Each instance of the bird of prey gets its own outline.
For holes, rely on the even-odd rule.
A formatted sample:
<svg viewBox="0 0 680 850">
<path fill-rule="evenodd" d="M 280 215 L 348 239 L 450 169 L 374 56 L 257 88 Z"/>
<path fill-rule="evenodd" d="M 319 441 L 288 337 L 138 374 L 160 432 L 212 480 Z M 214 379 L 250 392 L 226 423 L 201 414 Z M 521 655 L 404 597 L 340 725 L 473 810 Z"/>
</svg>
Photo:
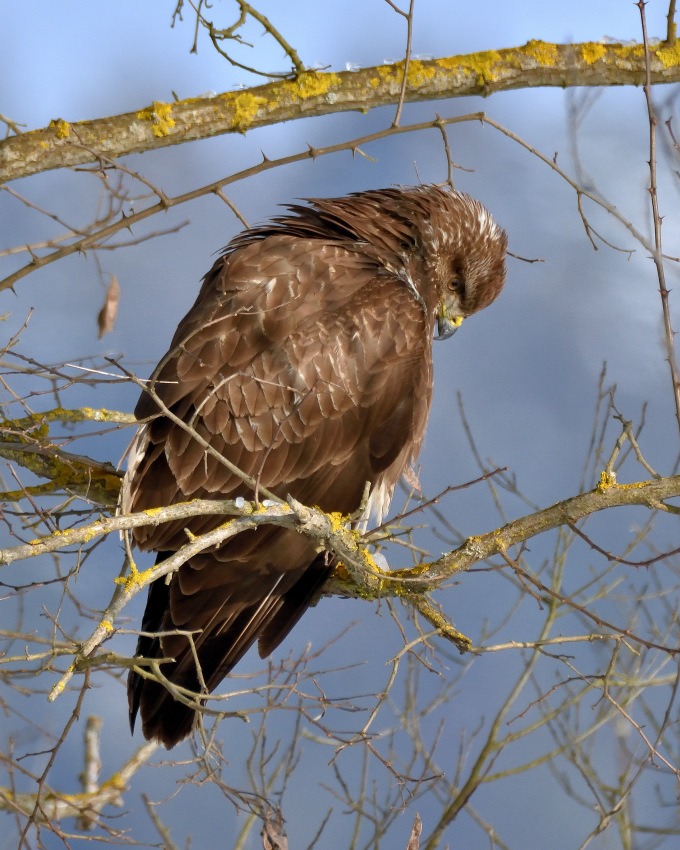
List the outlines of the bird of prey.
<svg viewBox="0 0 680 850">
<path fill-rule="evenodd" d="M 135 440 L 124 487 L 123 509 L 139 512 L 197 498 L 254 499 L 254 489 L 219 459 L 221 455 L 276 496 L 346 515 L 358 511 L 368 482 L 372 515 L 380 521 L 390 502 L 396 482 L 418 455 L 428 419 L 433 385 L 432 340 L 449 337 L 464 318 L 487 306 L 499 295 L 505 280 L 506 235 L 483 206 L 467 195 L 430 185 L 369 191 L 287 207 L 288 213 L 236 236 L 204 279 L 197 300 L 181 322 L 149 385 L 155 393 L 143 392 L 134 413 L 143 423 Z M 213 691 L 255 642 L 264 658 L 280 644 L 316 596 L 333 569 L 332 559 L 308 538 L 289 529 L 267 526 L 241 534 L 188 560 L 174 575 L 151 583 L 136 655 L 166 660 L 160 670 L 173 685 L 199 694 Z M 191 732 L 196 712 L 178 700 L 162 684 L 131 671 L 128 686 L 131 727 L 139 710 L 144 735 L 171 748 Z M 179 549 L 188 539 L 216 528 L 224 519 L 206 515 L 134 529 L 136 546 L 157 552 L 157 564 Z"/>
</svg>

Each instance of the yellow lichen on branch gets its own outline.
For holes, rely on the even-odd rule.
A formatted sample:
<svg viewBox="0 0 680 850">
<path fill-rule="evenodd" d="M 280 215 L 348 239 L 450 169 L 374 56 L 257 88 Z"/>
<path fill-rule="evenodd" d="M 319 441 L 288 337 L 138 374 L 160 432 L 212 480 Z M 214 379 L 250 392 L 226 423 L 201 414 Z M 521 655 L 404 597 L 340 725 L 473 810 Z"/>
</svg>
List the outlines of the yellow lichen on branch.
<svg viewBox="0 0 680 850">
<path fill-rule="evenodd" d="M 0 419 L 0 426 L 4 429 L 12 429 L 16 431 L 24 431 L 30 428 L 44 427 L 46 423 L 55 422 L 67 422 L 71 423 L 85 421 L 104 422 L 134 425 L 139 424 L 134 414 L 102 408 L 85 407 L 73 409 L 67 409 L 58 407 L 45 411 L 38 412 L 16 419 Z"/>
<path fill-rule="evenodd" d="M 250 128 L 258 113 L 260 106 L 266 103 L 265 98 L 259 98 L 245 91 L 244 93 L 233 96 L 224 96 L 225 102 L 229 99 L 229 105 L 232 110 L 231 126 L 232 130 L 243 132 Z"/>
<path fill-rule="evenodd" d="M 55 134 L 58 139 L 65 139 L 69 137 L 71 132 L 69 123 L 61 119 L 55 119 L 50 122 L 49 127 L 55 131 Z"/>
<path fill-rule="evenodd" d="M 663 44 L 657 47 L 654 51 L 655 56 L 656 56 L 665 68 L 671 69 L 680 66 L 680 43 L 676 42 L 672 45 Z"/>
<path fill-rule="evenodd" d="M 557 45 L 537 40 L 530 40 L 524 47 L 520 49 L 526 56 L 536 61 L 537 64 L 544 67 L 553 67 L 557 64 L 559 56 L 558 54 Z"/>
<path fill-rule="evenodd" d="M 134 415 L 103 409 L 84 408 L 73 410 L 55 408 L 16 419 L 0 419 L 0 456 L 20 465 L 39 477 L 48 479 L 47 483 L 29 486 L 25 490 L 9 491 L 4 495 L 7 500 L 19 500 L 28 494 L 35 495 L 61 491 L 73 495 L 82 496 L 95 503 L 106 506 L 116 505 L 122 474 L 110 464 L 67 452 L 50 442 L 49 423 L 90 421 L 102 423 L 138 424 Z"/>
<path fill-rule="evenodd" d="M 238 132 L 299 118 L 352 110 L 365 112 L 376 107 L 396 103 L 401 99 L 404 62 L 343 72 L 306 71 L 293 79 L 276 81 L 246 90 L 183 100 L 170 104 L 157 101 L 135 112 L 89 121 L 67 122 L 59 118 L 46 128 L 10 136 L 0 142 L 0 182 L 55 168 L 77 165 L 96 160 L 98 154 L 110 158 L 230 132 Z M 558 44 L 534 40 L 522 46 L 428 60 L 412 60 L 409 64 L 405 101 L 418 101 L 497 92 L 535 86 L 584 86 L 639 85 L 645 81 L 646 61 L 644 46 L 602 43 Z M 663 43 L 650 49 L 650 71 L 652 84 L 680 81 L 680 47 Z"/>
<path fill-rule="evenodd" d="M 154 101 L 151 106 L 138 112 L 136 116 L 140 121 L 150 122 L 153 135 L 159 138 L 169 135 L 171 131 L 175 126 L 175 122 L 172 116 L 172 105 Z"/>
<path fill-rule="evenodd" d="M 49 479 L 50 485 L 46 489 L 55 492 L 60 491 L 84 497 L 97 504 L 105 506 L 116 505 L 122 476 L 110 463 L 96 461 L 89 458 L 68 453 L 50 446 L 43 446 L 36 444 L 21 444 L 17 441 L 0 441 L 0 456 L 20 465 L 40 477 Z"/>
<path fill-rule="evenodd" d="M 604 57 L 606 52 L 605 45 L 600 43 L 590 42 L 581 45 L 581 54 L 585 62 L 590 65 Z"/>
<path fill-rule="evenodd" d="M 133 590 L 148 584 L 154 571 L 153 567 L 140 572 L 134 563 L 130 563 L 130 569 L 128 574 L 123 577 L 118 577 L 114 579 L 114 583 L 121 585 L 127 593 Z M 103 625 L 107 621 L 101 621 Z"/>
</svg>

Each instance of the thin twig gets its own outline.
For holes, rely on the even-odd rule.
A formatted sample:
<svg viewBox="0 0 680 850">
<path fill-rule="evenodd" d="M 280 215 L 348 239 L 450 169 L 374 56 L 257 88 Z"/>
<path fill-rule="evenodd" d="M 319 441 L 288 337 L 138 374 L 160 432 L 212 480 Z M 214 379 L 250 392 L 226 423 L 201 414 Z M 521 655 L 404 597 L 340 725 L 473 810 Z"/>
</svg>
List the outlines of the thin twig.
<svg viewBox="0 0 680 850">
<path fill-rule="evenodd" d="M 391 0 L 387 0 L 390 6 L 397 12 L 406 18 L 407 22 L 407 40 L 405 53 L 403 74 L 400 91 L 399 99 L 395 116 L 392 127 L 398 127 L 403 107 L 404 100 L 408 84 L 408 78 L 412 46 L 413 15 L 415 0 L 410 0 L 409 12 L 405 13 L 396 6 Z"/>
<path fill-rule="evenodd" d="M 663 321 L 668 364 L 670 369 L 678 426 L 680 430 L 680 376 L 678 372 L 674 339 L 675 334 L 672 327 L 668 290 L 666 284 L 662 251 L 661 228 L 661 218 L 659 214 L 656 165 L 656 128 L 657 124 L 651 92 L 651 82 L 650 51 L 647 30 L 644 0 L 640 0 L 637 4 L 640 14 L 646 61 L 646 79 L 643 88 L 647 106 L 649 126 L 649 157 L 650 185 L 649 189 L 653 220 L 654 234 L 654 247 L 652 254 L 656 268 L 662 305 Z"/>
</svg>

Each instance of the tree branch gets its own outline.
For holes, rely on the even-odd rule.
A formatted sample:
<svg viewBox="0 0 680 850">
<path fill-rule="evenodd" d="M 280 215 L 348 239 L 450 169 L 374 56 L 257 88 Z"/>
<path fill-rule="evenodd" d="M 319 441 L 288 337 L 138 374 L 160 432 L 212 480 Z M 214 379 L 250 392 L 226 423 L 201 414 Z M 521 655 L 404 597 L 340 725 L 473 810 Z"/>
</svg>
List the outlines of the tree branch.
<svg viewBox="0 0 680 850">
<path fill-rule="evenodd" d="M 618 484 L 603 474 L 603 479 L 595 489 L 513 521 L 494 531 L 467 539 L 464 544 L 433 562 L 406 569 L 386 571 L 380 569 L 365 548 L 370 536 L 365 539 L 347 528 L 344 517 L 305 506 L 290 497 L 287 504 L 261 505 L 243 500 L 196 500 L 138 513 L 106 518 L 79 528 L 64 530 L 26 544 L 0 550 L 0 565 L 82 544 L 109 533 L 201 515 L 225 516 L 239 518 L 192 540 L 174 556 L 155 568 L 137 576 L 133 584 L 143 586 L 176 568 L 195 552 L 223 542 L 241 531 L 268 524 L 289 528 L 308 535 L 339 556 L 342 563 L 325 587 L 325 593 L 374 598 L 409 595 L 430 590 L 477 563 L 544 532 L 563 526 L 572 526 L 584 517 L 604 509 L 634 505 L 680 513 L 680 509 L 665 503 L 668 499 L 680 496 L 680 475 L 629 484 Z"/>
<path fill-rule="evenodd" d="M 169 103 L 156 102 L 136 112 L 74 123 L 57 118 L 46 128 L 12 136 L 0 142 L 0 182 L 56 168 L 96 161 L 95 150 L 111 158 L 231 132 L 241 132 L 299 118 L 355 110 L 363 112 L 376 107 L 400 102 L 404 62 L 399 63 L 343 72 L 307 72 L 292 80 L 279 81 L 249 89 Z M 592 43 L 562 45 L 532 40 L 524 46 L 409 63 L 405 102 L 448 98 L 539 86 L 587 86 L 640 85 L 646 81 L 644 46 Z M 651 50 L 650 79 L 653 84 L 680 81 L 680 49 L 662 42 Z"/>
<path fill-rule="evenodd" d="M 0 456 L 18 464 L 40 477 L 46 478 L 54 484 L 54 489 L 80 496 L 96 504 L 106 507 L 115 506 L 123 475 L 109 463 L 94 460 L 86 456 L 69 453 L 53 446 L 44 446 L 37 444 L 23 444 L 18 441 L 2 441 L 0 445 Z M 5 499 L 10 499 L 17 494 L 4 493 Z"/>
<path fill-rule="evenodd" d="M 17 792 L 13 789 L 0 787 L 0 811 L 17 812 L 30 817 L 38 824 L 47 824 L 67 818 L 76 818 L 92 823 L 96 821 L 102 809 L 108 805 L 123 806 L 122 795 L 137 770 L 145 765 L 158 746 L 157 742 L 146 742 L 115 772 L 109 780 L 84 793 L 63 794 L 51 789 L 38 793 Z"/>
</svg>

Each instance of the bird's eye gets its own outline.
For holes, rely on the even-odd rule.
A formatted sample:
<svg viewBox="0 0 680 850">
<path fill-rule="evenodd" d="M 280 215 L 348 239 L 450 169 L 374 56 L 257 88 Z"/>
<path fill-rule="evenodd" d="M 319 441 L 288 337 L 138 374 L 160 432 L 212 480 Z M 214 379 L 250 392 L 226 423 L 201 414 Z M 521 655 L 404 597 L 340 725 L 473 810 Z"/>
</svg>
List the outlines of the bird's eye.
<svg viewBox="0 0 680 850">
<path fill-rule="evenodd" d="M 464 284 L 463 280 L 461 276 L 453 275 L 449 280 L 447 284 L 447 288 L 452 292 L 461 294 L 464 290 Z"/>
</svg>

